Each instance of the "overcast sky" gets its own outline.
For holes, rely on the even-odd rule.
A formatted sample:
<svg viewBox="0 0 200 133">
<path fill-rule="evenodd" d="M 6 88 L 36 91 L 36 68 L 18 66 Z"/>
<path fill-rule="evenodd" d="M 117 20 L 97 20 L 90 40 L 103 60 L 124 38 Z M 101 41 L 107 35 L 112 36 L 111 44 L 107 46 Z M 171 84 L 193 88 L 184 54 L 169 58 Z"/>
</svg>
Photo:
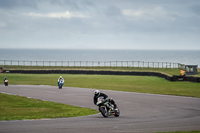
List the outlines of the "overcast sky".
<svg viewBox="0 0 200 133">
<path fill-rule="evenodd" d="M 37 48 L 80 49 L 196 49 L 200 50 L 200 0 L 0 0 L 0 48 Z"/>
</svg>

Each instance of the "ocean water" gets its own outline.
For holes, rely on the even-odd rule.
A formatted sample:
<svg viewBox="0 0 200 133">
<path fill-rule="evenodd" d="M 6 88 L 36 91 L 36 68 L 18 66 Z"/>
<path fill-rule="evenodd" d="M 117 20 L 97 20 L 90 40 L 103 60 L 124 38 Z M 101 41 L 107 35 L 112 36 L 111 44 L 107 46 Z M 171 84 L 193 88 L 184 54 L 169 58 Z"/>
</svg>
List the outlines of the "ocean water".
<svg viewBox="0 0 200 133">
<path fill-rule="evenodd" d="M 164 62 L 179 63 L 189 65 L 198 65 L 200 68 L 200 50 L 96 50 L 66 49 L 0 49 L 0 62 L 3 62 L 3 60 L 27 61 L 134 61 L 155 62 Z M 1 63 L 0 63 L 1 66 L 3 64 Z"/>
</svg>

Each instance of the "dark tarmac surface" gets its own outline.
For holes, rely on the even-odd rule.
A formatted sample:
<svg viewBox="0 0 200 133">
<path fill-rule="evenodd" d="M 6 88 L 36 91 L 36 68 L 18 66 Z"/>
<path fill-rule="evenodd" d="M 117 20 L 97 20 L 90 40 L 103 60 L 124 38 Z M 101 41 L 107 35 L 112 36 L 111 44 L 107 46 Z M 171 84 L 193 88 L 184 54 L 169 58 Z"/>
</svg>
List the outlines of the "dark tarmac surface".
<svg viewBox="0 0 200 133">
<path fill-rule="evenodd" d="M 175 96 L 163 95 L 149 94 L 135 93 L 114 91 L 110 91 L 102 90 L 104 92 L 110 97 L 114 98 L 121 112 L 120 117 L 116 117 L 112 116 L 105 119 L 100 113 L 95 115 L 72 118 L 45 119 L 39 120 L 26 120 L 4 121 L 0 121 L 0 133 L 68 133 L 74 132 L 78 133 L 102 133 L 100 132 L 109 133 L 150 133 L 154 132 L 175 131 L 185 131 L 200 130 L 200 98 L 183 97 Z M 99 109 L 93 103 L 93 95 L 94 89 L 89 89 L 81 88 L 63 87 L 63 89 L 59 89 L 55 86 L 27 85 L 10 85 L 6 87 L 1 84 L 0 87 L 0 92 L 12 94 L 34 98 L 39 99 L 56 102 L 72 105 L 96 109 Z"/>
</svg>

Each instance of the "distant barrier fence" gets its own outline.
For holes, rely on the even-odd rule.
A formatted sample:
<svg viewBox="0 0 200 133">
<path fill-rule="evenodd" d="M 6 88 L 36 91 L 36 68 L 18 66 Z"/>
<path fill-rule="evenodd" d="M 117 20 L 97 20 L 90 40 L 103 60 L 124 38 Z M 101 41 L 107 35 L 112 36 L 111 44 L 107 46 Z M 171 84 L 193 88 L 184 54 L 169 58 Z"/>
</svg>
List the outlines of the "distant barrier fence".
<svg viewBox="0 0 200 133">
<path fill-rule="evenodd" d="M 131 67 L 148 68 L 180 68 L 180 69 L 184 67 L 185 66 L 184 64 L 167 62 L 154 62 L 136 61 L 27 61 L 9 60 L 0 60 L 0 65 L 7 66 L 5 65 L 14 66 L 53 66 L 78 67 Z"/>
</svg>

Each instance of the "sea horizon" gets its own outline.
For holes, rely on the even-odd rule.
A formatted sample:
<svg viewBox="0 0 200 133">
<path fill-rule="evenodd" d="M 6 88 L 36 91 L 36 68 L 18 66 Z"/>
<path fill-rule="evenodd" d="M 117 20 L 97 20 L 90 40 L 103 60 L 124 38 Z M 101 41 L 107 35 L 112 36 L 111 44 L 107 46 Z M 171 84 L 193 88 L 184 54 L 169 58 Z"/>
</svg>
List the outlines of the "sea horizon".
<svg viewBox="0 0 200 133">
<path fill-rule="evenodd" d="M 30 61 L 135 61 L 156 62 L 166 62 L 179 63 L 189 65 L 196 65 L 200 66 L 200 50 L 185 50 L 178 49 L 180 50 L 159 49 L 161 50 L 155 49 L 33 49 L 23 48 L 25 49 L 17 48 L 18 49 L 12 48 L 13 49 L 8 48 L 6 49 L 0 49 L 0 60 L 9 60 Z"/>
<path fill-rule="evenodd" d="M 0 50 L 6 49 L 7 50 L 21 50 L 19 49 L 24 50 L 142 50 L 146 51 L 150 50 L 148 51 L 155 50 L 170 51 L 200 51 L 200 49 L 124 49 L 126 48 L 122 49 L 117 49 L 119 48 L 113 49 L 114 48 L 110 49 L 105 48 L 107 49 L 105 49 L 101 48 L 103 49 L 99 48 L 1 48 Z"/>
</svg>

